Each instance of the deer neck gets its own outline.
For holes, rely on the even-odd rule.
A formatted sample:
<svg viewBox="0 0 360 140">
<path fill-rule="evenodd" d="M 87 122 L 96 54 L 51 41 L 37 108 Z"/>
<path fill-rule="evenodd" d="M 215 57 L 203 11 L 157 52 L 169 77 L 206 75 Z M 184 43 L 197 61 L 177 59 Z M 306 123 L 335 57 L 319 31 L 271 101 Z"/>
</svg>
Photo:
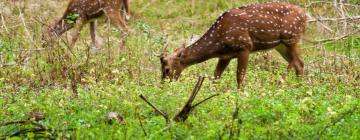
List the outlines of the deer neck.
<svg viewBox="0 0 360 140">
<path fill-rule="evenodd" d="M 182 62 L 185 66 L 186 67 L 199 63 L 203 62 L 209 59 L 216 57 L 215 54 L 220 45 L 217 41 L 211 38 L 209 38 L 205 36 L 203 36 L 203 37 L 191 45 L 189 46 L 184 49 L 182 58 Z"/>
</svg>

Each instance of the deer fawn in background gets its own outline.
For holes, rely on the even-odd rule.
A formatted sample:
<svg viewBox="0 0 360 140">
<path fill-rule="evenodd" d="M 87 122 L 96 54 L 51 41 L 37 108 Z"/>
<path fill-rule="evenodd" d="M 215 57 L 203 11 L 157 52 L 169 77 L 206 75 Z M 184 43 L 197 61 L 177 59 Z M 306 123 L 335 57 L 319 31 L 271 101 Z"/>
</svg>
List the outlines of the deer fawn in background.
<svg viewBox="0 0 360 140">
<path fill-rule="evenodd" d="M 182 71 L 189 66 L 205 61 L 212 58 L 219 58 L 214 75 L 216 79 L 220 78 L 223 72 L 228 65 L 231 59 L 236 58 L 238 62 L 237 71 L 237 79 L 238 87 L 239 89 L 244 79 L 246 69 L 250 53 L 262 50 L 266 50 L 275 48 L 289 64 L 287 69 L 294 68 L 297 75 L 302 75 L 304 65 L 302 60 L 300 59 L 297 45 L 302 35 L 305 31 L 306 23 L 306 15 L 303 9 L 298 6 L 285 3 L 265 3 L 246 6 L 232 9 L 223 13 L 203 36 L 194 43 L 187 47 L 184 46 L 175 50 L 173 54 L 166 56 L 162 54 L 160 58 L 161 63 L 162 79 L 168 78 L 173 79 L 178 79 Z"/>
<path fill-rule="evenodd" d="M 75 28 L 75 31 L 72 33 L 70 43 L 68 44 L 70 48 L 73 46 L 77 39 L 83 26 L 88 23 L 90 23 L 90 31 L 92 42 L 92 46 L 94 47 L 96 46 L 95 39 L 95 23 L 94 19 L 100 17 L 104 14 L 111 22 L 111 23 L 120 29 L 127 31 L 127 27 L 126 23 L 121 15 L 123 11 L 124 12 L 129 13 L 129 9 L 128 0 L 70 0 L 70 1 L 66 10 L 62 17 L 52 26 L 46 31 L 45 35 L 43 35 L 43 39 L 48 43 L 52 42 L 55 36 L 59 36 L 72 28 Z"/>
</svg>

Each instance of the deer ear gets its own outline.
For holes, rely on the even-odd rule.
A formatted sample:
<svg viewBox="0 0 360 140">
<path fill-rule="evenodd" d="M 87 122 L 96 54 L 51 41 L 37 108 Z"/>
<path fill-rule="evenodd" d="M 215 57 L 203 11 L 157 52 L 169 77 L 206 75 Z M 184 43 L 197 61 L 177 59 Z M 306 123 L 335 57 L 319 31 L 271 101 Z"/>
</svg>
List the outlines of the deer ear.
<svg viewBox="0 0 360 140">
<path fill-rule="evenodd" d="M 184 42 L 181 47 L 182 49 L 185 48 L 186 48 L 186 42 Z"/>
<path fill-rule="evenodd" d="M 181 50 L 177 55 L 177 57 L 181 57 L 183 53 Z"/>
<path fill-rule="evenodd" d="M 160 61 L 163 62 L 164 61 L 165 55 L 162 53 L 159 58 L 160 58 Z"/>
</svg>

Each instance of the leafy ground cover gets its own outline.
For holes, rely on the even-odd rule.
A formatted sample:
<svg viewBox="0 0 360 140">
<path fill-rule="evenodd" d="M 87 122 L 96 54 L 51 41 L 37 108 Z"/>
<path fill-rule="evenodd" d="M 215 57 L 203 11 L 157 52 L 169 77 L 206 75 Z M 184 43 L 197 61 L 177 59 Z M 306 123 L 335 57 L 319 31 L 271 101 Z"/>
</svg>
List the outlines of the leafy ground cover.
<svg viewBox="0 0 360 140">
<path fill-rule="evenodd" d="M 321 44 L 315 44 L 304 41 L 301 46 L 305 66 L 306 76 L 298 79 L 293 72 L 286 72 L 287 64 L 276 51 L 272 51 L 255 53 L 251 55 L 249 66 L 246 77 L 246 85 L 240 90 L 236 90 L 235 61 L 231 63 L 220 80 L 214 82 L 209 80 L 215 68 L 216 60 L 211 60 L 186 69 L 178 81 L 164 84 L 160 83 L 160 62 L 157 56 L 161 51 L 165 42 L 170 41 L 168 48 L 170 52 L 185 42 L 204 33 L 220 13 L 230 8 L 262 1 L 236 0 L 200 0 L 196 1 L 172 0 L 135 0 L 131 2 L 132 18 L 129 26 L 137 33 L 126 38 L 126 44 L 122 45 L 122 33 L 103 19 L 99 19 L 97 31 L 104 43 L 98 53 L 93 54 L 89 48 L 90 37 L 86 27 L 82 32 L 72 54 L 62 42 L 55 48 L 41 48 L 41 32 L 43 27 L 53 22 L 64 11 L 67 1 L 35 0 L 37 2 L 23 1 L 4 1 L 0 2 L 2 21 L 0 32 L 0 123 L 25 119 L 29 112 L 42 112 L 47 116 L 39 123 L 50 130 L 44 133 L 28 133 L 15 137 L 8 137 L 24 129 L 37 127 L 32 124 L 0 126 L 0 137 L 9 139 L 26 138 L 68 138 L 91 139 L 360 139 L 360 96 L 360 66 L 360 39 L 358 34 L 337 41 Z M 184 123 L 173 123 L 169 126 L 160 115 L 138 97 L 143 93 L 147 98 L 171 116 L 176 114 L 182 107 L 188 98 L 199 76 L 207 77 L 196 99 L 199 100 L 215 94 L 220 95 L 198 106 Z M 307 7 L 306 11 L 315 16 L 336 17 L 337 12 L 331 3 Z M 334 34 L 324 32 L 318 24 L 310 23 L 305 38 L 310 39 L 332 38 Z M 126 122 L 125 124 L 108 124 L 106 120 L 108 112 L 119 112 Z M 360 29 L 356 23 L 350 22 L 345 30 L 342 24 L 328 24 L 335 32 L 347 32 Z M 359 7 L 348 6 L 348 15 L 360 15 Z M 290 1 L 304 7 L 312 1 Z M 348 1 L 352 5 L 357 1 Z"/>
</svg>

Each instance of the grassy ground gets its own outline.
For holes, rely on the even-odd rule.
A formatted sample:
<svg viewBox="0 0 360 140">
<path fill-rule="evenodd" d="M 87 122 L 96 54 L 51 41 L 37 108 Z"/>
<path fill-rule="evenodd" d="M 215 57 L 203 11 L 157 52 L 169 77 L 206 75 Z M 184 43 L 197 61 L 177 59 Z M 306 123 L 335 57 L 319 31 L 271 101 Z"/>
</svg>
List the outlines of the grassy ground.
<svg viewBox="0 0 360 140">
<path fill-rule="evenodd" d="M 55 48 L 44 49 L 40 47 L 42 23 L 50 24 L 62 14 L 68 1 L 58 0 L 40 0 L 20 2 L 4 0 L 0 3 L 2 20 L 0 34 L 0 122 L 5 122 L 25 119 L 28 112 L 43 112 L 47 117 L 39 123 L 52 130 L 42 134 L 28 133 L 19 137 L 37 138 L 42 137 L 57 138 L 104 139 L 317 139 L 360 139 L 360 112 L 358 108 L 360 104 L 360 39 L 358 34 L 339 41 L 322 44 L 310 44 L 304 41 L 301 46 L 305 66 L 306 76 L 298 79 L 293 72 L 286 74 L 287 63 L 275 51 L 261 52 L 251 55 L 249 66 L 246 77 L 246 84 L 240 91 L 236 90 L 235 61 L 231 64 L 220 81 L 212 82 L 207 78 L 196 100 L 200 100 L 209 96 L 219 93 L 220 95 L 197 107 L 186 122 L 167 125 L 164 119 L 139 98 L 139 94 L 143 94 L 151 101 L 170 115 L 176 114 L 185 103 L 199 76 L 211 77 L 217 60 L 211 60 L 186 69 L 178 82 L 160 84 L 160 62 L 156 55 L 160 53 L 166 39 L 170 40 L 169 50 L 170 52 L 192 36 L 199 36 L 205 32 L 219 14 L 230 8 L 256 2 L 248 0 L 214 0 L 210 1 L 204 0 L 134 0 L 131 4 L 133 15 L 129 26 L 137 33 L 126 38 L 125 46 L 121 45 L 122 33 L 102 19 L 99 20 L 97 30 L 103 41 L 103 46 L 97 54 L 92 54 L 88 47 L 90 43 L 90 37 L 87 28 L 84 28 L 72 54 L 62 42 Z M 335 33 L 359 30 L 358 24 L 350 22 L 346 28 L 341 24 L 328 24 L 335 32 L 327 33 L 319 24 L 310 24 L 305 38 L 311 39 L 332 38 Z M 307 8 L 308 12 L 315 16 L 337 17 L 332 5 L 322 4 Z M 0 126 L 0 137 L 6 137 L 25 128 L 33 128 L 33 125 L 12 125 L 10 126 Z M 126 119 L 126 124 L 106 124 L 106 117 L 108 112 L 118 112 Z M 359 9 L 348 6 L 348 14 L 352 16 L 360 15 Z M 293 1 L 293 3 L 305 6 L 305 1 Z M 77 97 L 73 96 L 75 92 L 79 93 Z M 233 117 L 237 109 L 239 114 Z"/>
</svg>

